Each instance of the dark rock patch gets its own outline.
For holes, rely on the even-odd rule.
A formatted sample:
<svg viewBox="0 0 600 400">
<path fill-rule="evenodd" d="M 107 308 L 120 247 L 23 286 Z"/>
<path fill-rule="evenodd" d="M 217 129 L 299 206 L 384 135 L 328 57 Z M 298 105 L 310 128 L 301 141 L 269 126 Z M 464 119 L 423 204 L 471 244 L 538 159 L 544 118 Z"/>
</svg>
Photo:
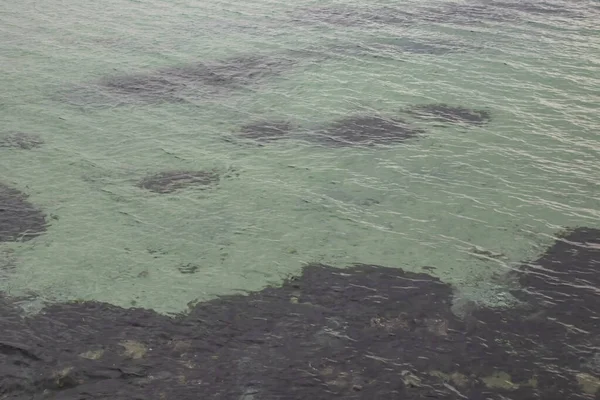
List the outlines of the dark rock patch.
<svg viewBox="0 0 600 400">
<path fill-rule="evenodd" d="M 27 317 L 7 298 L 0 297 L 0 393 L 7 399 L 185 399 L 366 399 L 471 399 L 554 400 L 599 399 L 600 378 L 591 366 L 595 361 L 600 338 L 598 280 L 600 230 L 581 228 L 567 234 L 538 259 L 514 273 L 522 280 L 525 305 L 519 309 L 495 310 L 477 307 L 461 320 L 451 313 L 452 288 L 427 274 L 369 265 L 358 265 L 342 270 L 319 264 L 308 265 L 300 276 L 287 279 L 282 286 L 248 294 L 228 296 L 190 306 L 190 313 L 172 318 L 141 309 L 125 309 L 97 302 L 58 304 L 45 308 L 41 314 Z"/>
<path fill-rule="evenodd" d="M 107 77 L 101 80 L 99 84 L 103 91 L 113 96 L 119 97 L 123 99 L 130 98 L 134 98 L 141 101 L 152 101 L 158 99 L 166 101 L 177 101 L 177 94 L 186 87 L 161 76 L 156 76 L 149 74 L 147 75 L 131 75 Z"/>
<path fill-rule="evenodd" d="M 336 147 L 351 146 L 361 146 L 388 145 L 402 142 L 414 138 L 425 132 L 421 129 L 413 127 L 404 121 L 399 119 L 386 118 L 378 116 L 362 116 L 352 116 L 338 121 L 318 132 L 314 137 L 317 141 L 327 145 Z"/>
<path fill-rule="evenodd" d="M 8 132 L 10 133 L 0 134 L 0 148 L 4 147 L 7 148 L 14 148 L 28 150 L 41 146 L 44 142 L 38 135 L 22 132 Z"/>
<path fill-rule="evenodd" d="M 8 276 L 16 271 L 17 263 L 16 259 L 14 255 L 14 252 L 11 248 L 6 250 L 0 251 L 0 280 L 7 276 Z"/>
<path fill-rule="evenodd" d="M 584 228 L 578 228 L 561 234 L 555 245 L 536 261 L 525 265 L 518 277 L 523 290 L 516 293 L 516 296 L 545 310 L 546 315 L 556 319 L 571 326 L 574 332 L 592 332 L 600 328 L 600 272 L 600 231 L 596 229 Z"/>
<path fill-rule="evenodd" d="M 491 120 L 491 114 L 489 111 L 481 109 L 473 109 L 457 106 L 451 106 L 447 104 L 441 104 L 437 103 L 433 104 L 418 105 L 411 107 L 406 111 L 415 117 L 449 123 L 454 123 L 470 125 L 483 125 L 487 123 Z"/>
<path fill-rule="evenodd" d="M 28 201 L 26 195 L 18 190 L 0 183 L 0 242 L 15 241 L 26 241 L 32 239 L 46 231 L 47 224 L 46 223 L 45 214 Z"/>
<path fill-rule="evenodd" d="M 169 171 L 161 172 L 144 178 L 138 183 L 138 187 L 162 194 L 171 193 L 184 188 L 192 187 L 205 188 L 213 185 L 219 182 L 220 178 L 219 174 L 214 171 Z"/>
<path fill-rule="evenodd" d="M 474 324 L 484 324 L 488 328 L 479 331 L 481 340 L 494 340 L 506 343 L 511 349 L 512 375 L 522 382 L 532 378 L 522 372 L 535 364 L 536 378 L 538 388 L 546 388 L 547 393 L 544 399 L 579 398 L 600 399 L 600 375 L 596 365 L 600 344 L 600 229 L 578 228 L 563 233 L 554 245 L 547 250 L 539 259 L 523 265 L 519 271 L 513 273 L 522 287 L 512 293 L 526 304 L 523 308 L 504 310 L 477 309 L 472 316 Z"/>
<path fill-rule="evenodd" d="M 192 64 L 165 68 L 145 74 L 137 74 L 107 77 L 101 80 L 98 84 L 103 94 L 111 96 L 126 102 L 134 101 L 151 102 L 161 101 L 176 102 L 182 102 L 189 98 L 195 99 L 237 89 L 246 88 L 278 75 L 289 69 L 296 62 L 290 58 L 266 56 L 243 56 L 220 61 Z"/>
<path fill-rule="evenodd" d="M 267 121 L 252 122 L 242 126 L 240 130 L 240 136 L 247 139 L 255 140 L 261 142 L 267 142 L 279 140 L 290 136 L 294 128 L 292 124 L 288 121 Z"/>
</svg>

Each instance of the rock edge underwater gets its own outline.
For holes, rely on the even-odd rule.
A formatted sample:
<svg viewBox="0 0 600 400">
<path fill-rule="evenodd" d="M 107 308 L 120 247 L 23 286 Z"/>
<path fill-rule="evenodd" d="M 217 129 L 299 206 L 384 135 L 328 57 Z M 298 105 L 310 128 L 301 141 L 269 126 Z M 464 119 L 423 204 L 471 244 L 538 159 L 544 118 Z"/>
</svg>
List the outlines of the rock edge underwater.
<svg viewBox="0 0 600 400">
<path fill-rule="evenodd" d="M 355 265 L 344 270 L 314 263 L 305 267 L 301 275 L 286 280 L 281 287 L 269 287 L 246 296 L 232 295 L 191 306 L 188 314 L 170 317 L 141 309 L 126 309 L 99 302 L 80 302 L 50 305 L 37 315 L 25 316 L 10 297 L 0 299 L 0 399 L 200 399 L 266 400 L 285 399 L 548 399 L 600 399 L 600 325 L 598 321 L 600 306 L 600 229 L 577 228 L 567 232 L 535 262 L 525 263 L 511 274 L 522 286 L 513 293 L 524 303 L 519 307 L 504 310 L 473 307 L 461 320 L 451 312 L 453 288 L 430 275 L 371 265 Z"/>
</svg>

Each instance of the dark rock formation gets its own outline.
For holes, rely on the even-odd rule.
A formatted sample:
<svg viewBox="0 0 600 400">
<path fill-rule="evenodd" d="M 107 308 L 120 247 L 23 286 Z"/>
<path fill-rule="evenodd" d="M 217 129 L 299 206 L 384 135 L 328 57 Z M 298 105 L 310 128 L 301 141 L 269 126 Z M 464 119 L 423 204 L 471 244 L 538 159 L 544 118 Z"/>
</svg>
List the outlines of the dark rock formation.
<svg viewBox="0 0 600 400">
<path fill-rule="evenodd" d="M 147 102 L 159 102 L 163 101 L 174 102 L 184 101 L 186 97 L 194 98 L 225 90 L 229 91 L 246 87 L 259 83 L 265 79 L 278 75 L 291 67 L 295 63 L 291 58 L 264 56 L 245 56 L 220 61 L 192 64 L 166 68 L 144 74 L 136 74 L 106 77 L 99 81 L 100 88 L 105 94 L 115 97 L 125 102 L 138 101 Z"/>
<path fill-rule="evenodd" d="M 336 121 L 331 125 L 318 132 L 314 137 L 317 141 L 327 145 L 336 147 L 343 146 L 358 146 L 387 145 L 401 142 L 416 137 L 425 131 L 411 126 L 402 120 L 367 115 L 365 116 L 353 116 Z"/>
<path fill-rule="evenodd" d="M 170 317 L 139 309 L 126 309 L 95 302 L 60 304 L 47 307 L 41 314 L 26 317 L 6 298 L 0 301 L 0 394 L 4 399 L 140 399 L 149 400 L 202 398 L 243 400 L 310 399 L 457 399 L 570 400 L 599 398 L 600 380 L 594 366 L 600 338 L 598 280 L 600 231 L 582 228 L 570 232 L 540 258 L 516 273 L 524 286 L 521 298 L 527 302 L 520 309 L 496 310 L 476 308 L 462 320 L 451 314 L 452 288 L 427 274 L 369 265 L 338 269 L 318 264 L 308 265 L 300 276 L 286 280 L 280 288 L 268 288 L 246 296 L 232 295 L 192 306 L 188 314 Z"/>
<path fill-rule="evenodd" d="M 255 140 L 261 142 L 269 142 L 285 138 L 290 136 L 293 130 L 293 125 L 287 121 L 267 121 L 252 122 L 242 126 L 240 130 L 240 136 L 244 138 Z"/>
<path fill-rule="evenodd" d="M 29 240 L 41 234 L 46 231 L 46 223 L 45 214 L 28 201 L 26 195 L 18 190 L 0 183 L 0 242 L 11 241 L 24 241 Z"/>
</svg>

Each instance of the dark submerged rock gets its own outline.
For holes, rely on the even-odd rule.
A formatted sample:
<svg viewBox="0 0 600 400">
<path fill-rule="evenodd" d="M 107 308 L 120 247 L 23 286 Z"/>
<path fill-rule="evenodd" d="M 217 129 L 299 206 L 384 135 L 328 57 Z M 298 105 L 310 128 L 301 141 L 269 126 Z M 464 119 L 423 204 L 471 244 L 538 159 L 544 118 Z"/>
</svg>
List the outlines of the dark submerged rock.
<svg viewBox="0 0 600 400">
<path fill-rule="evenodd" d="M 526 307 L 514 310 L 475 309 L 463 321 L 450 312 L 453 288 L 426 274 L 370 265 L 356 265 L 345 270 L 318 264 L 308 265 L 300 276 L 287 279 L 280 288 L 270 287 L 247 296 L 232 295 L 192 306 L 188 314 L 170 317 L 139 309 L 126 309 L 95 302 L 56 304 L 45 309 L 42 314 L 26 317 L 6 298 L 0 298 L 0 392 L 6 399 L 198 399 L 391 399 L 458 399 L 569 400 L 598 398 L 598 377 L 588 364 L 596 356 L 600 326 L 597 322 L 600 298 L 591 285 L 598 285 L 600 230 L 581 228 L 570 233 L 538 259 L 515 274 L 523 279 Z M 560 282 L 557 292 L 551 288 Z"/>
<path fill-rule="evenodd" d="M 205 188 L 214 184 L 218 183 L 220 179 L 219 174 L 215 171 L 165 171 L 143 178 L 138 184 L 139 187 L 149 190 L 153 192 L 163 194 L 170 193 L 189 187 L 196 187 Z"/>
<path fill-rule="evenodd" d="M 455 123 L 471 125 L 483 125 L 487 123 L 491 120 L 491 114 L 489 111 L 480 109 L 473 109 L 457 106 L 451 106 L 447 104 L 435 104 L 416 105 L 410 108 L 408 112 L 415 117 L 434 120 L 449 123 Z"/>
<path fill-rule="evenodd" d="M 493 340 L 505 343 L 510 355 L 512 376 L 522 382 L 530 379 L 531 374 L 523 372 L 530 368 L 535 375 L 538 388 L 545 388 L 546 395 L 538 398 L 551 399 L 600 398 L 600 378 L 595 363 L 600 342 L 600 261 L 600 230 L 589 228 L 577 228 L 563 233 L 554 245 L 547 250 L 539 259 L 523 265 L 520 270 L 513 273 L 523 288 L 512 293 L 526 303 L 525 307 L 506 310 L 479 309 L 472 314 L 479 324 L 486 325 L 486 329 L 478 329 L 478 336 L 485 341 Z M 587 397 L 583 397 L 582 392 L 586 392 Z"/>
<path fill-rule="evenodd" d="M 518 297 L 543 309 L 548 315 L 572 326 L 575 331 L 582 331 L 593 332 L 600 327 L 600 260 L 600 230 L 588 228 L 577 228 L 560 235 L 555 245 L 551 248 L 537 261 L 524 265 L 522 272 L 518 277 L 523 290 L 516 293 Z"/>
<path fill-rule="evenodd" d="M 278 75 L 296 63 L 291 58 L 267 56 L 256 56 L 241 56 L 228 59 L 223 61 L 219 61 L 208 63 L 202 63 L 181 67 L 176 67 L 163 70 L 162 74 L 184 82 L 197 82 L 208 85 L 233 85 L 233 86 L 250 84 L 271 76 Z"/>
<path fill-rule="evenodd" d="M 256 122 L 252 122 L 242 126 L 240 130 L 240 136 L 244 138 L 250 139 L 263 142 L 268 142 L 278 140 L 289 137 L 294 128 L 290 122 L 286 121 L 260 121 Z"/>
<path fill-rule="evenodd" d="M 21 132 L 8 132 L 10 133 L 0 134 L 0 148 L 4 147 L 7 148 L 14 148 L 28 150 L 41 146 L 44 142 L 38 135 Z"/>
<path fill-rule="evenodd" d="M 159 101 L 180 102 L 189 97 L 193 98 L 204 96 L 224 90 L 228 91 L 244 88 L 259 83 L 265 79 L 278 75 L 291 67 L 295 62 L 290 58 L 266 56 L 243 56 L 220 61 L 200 63 L 164 68 L 157 71 L 144 74 L 137 74 L 107 77 L 100 80 L 99 85 L 102 91 L 109 95 L 114 96 L 127 102 L 131 101 L 154 102 Z"/>
<path fill-rule="evenodd" d="M 15 241 L 26 241 L 32 239 L 46 231 L 47 224 L 46 223 L 45 214 L 28 201 L 26 195 L 18 190 L 0 183 L 0 242 Z"/>
<path fill-rule="evenodd" d="M 352 116 L 333 123 L 331 126 L 325 128 L 314 136 L 316 140 L 324 144 L 335 147 L 350 146 L 358 146 L 387 145 L 398 143 L 417 137 L 425 131 L 411 126 L 404 121 L 399 119 L 394 119 L 377 116 Z"/>
<path fill-rule="evenodd" d="M 182 85 L 160 76 L 154 76 L 150 74 L 144 75 L 116 76 L 105 78 L 100 81 L 101 88 L 112 95 L 123 97 L 134 97 L 143 101 L 150 101 L 157 99 L 176 101 L 177 92 L 185 88 Z"/>
</svg>

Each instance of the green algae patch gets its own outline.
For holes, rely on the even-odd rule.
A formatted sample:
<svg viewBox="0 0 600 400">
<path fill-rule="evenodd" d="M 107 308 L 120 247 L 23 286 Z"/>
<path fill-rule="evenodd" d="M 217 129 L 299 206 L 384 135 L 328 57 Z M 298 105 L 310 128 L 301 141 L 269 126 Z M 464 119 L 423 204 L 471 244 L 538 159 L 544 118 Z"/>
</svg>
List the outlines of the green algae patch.
<svg viewBox="0 0 600 400">
<path fill-rule="evenodd" d="M 100 350 L 90 350 L 86 352 L 79 354 L 80 357 L 91 360 L 99 360 L 104 354 L 104 350 L 102 349 L 98 349 Z"/>
<path fill-rule="evenodd" d="M 497 372 L 489 376 L 483 377 L 481 379 L 486 386 L 490 388 L 497 389 L 501 389 L 512 390 L 516 389 L 520 386 L 514 383 L 513 383 L 510 375 L 504 372 Z"/>
<path fill-rule="evenodd" d="M 576 376 L 577 381 L 585 393 L 592 395 L 596 394 L 600 389 L 600 378 L 596 376 L 586 373 L 577 373 Z"/>
<path fill-rule="evenodd" d="M 123 353 L 126 357 L 133 359 L 139 359 L 143 358 L 146 354 L 148 350 L 146 346 L 138 341 L 132 340 L 126 340 L 118 343 L 125 349 Z"/>
</svg>

